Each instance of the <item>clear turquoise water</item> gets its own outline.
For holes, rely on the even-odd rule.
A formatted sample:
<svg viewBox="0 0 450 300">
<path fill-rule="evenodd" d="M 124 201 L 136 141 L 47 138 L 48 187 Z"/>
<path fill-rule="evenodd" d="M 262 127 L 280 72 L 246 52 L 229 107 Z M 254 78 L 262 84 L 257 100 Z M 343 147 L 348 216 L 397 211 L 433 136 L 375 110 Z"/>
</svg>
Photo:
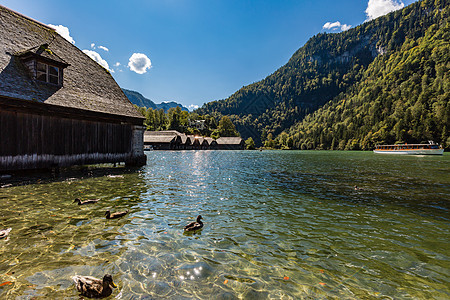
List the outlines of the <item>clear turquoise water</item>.
<svg viewBox="0 0 450 300">
<path fill-rule="evenodd" d="M 101 277 L 106 273 L 111 273 L 118 287 L 110 298 L 133 299 L 428 299 L 450 299 L 450 293 L 450 213 L 450 155 L 422 157 L 378 155 L 366 152 L 297 151 L 206 151 L 147 152 L 148 166 L 132 171 L 123 167 L 71 170 L 61 174 L 55 179 L 30 177 L 27 184 L 0 189 L 0 228 L 12 227 L 9 239 L 0 240 L 0 299 L 80 299 L 70 278 L 76 274 Z M 199 214 L 203 215 L 205 226 L 201 232 L 189 235 L 183 234 L 183 226 Z M 115 211 L 130 209 L 130 214 L 118 220 L 106 220 L 103 213 L 108 209 Z M 79 206 L 71 202 L 77 197 L 102 199 L 95 205 Z M 354 191 L 354 184 L 364 189 Z"/>
</svg>

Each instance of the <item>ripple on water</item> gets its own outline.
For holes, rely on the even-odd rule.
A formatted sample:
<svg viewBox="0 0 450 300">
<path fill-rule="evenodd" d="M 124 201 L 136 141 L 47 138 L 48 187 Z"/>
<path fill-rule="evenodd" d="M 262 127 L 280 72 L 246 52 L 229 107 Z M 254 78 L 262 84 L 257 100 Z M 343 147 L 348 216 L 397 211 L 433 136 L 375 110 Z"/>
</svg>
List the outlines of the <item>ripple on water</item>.
<svg viewBox="0 0 450 300">
<path fill-rule="evenodd" d="M 444 175 L 449 171 L 449 157 L 433 158 L 380 157 L 371 153 L 284 151 L 245 152 L 233 151 L 196 151 L 162 152 L 148 152 L 149 164 L 142 169 L 108 174 L 95 170 L 89 176 L 69 174 L 60 180 L 44 180 L 26 185 L 0 189 L 0 196 L 3 206 L 0 212 L 0 226 L 13 228 L 9 238 L 0 242 L 0 298 L 29 299 L 33 297 L 79 299 L 70 277 L 76 274 L 100 277 L 109 272 L 119 287 L 113 295 L 126 299 L 210 299 L 212 294 L 217 299 L 281 299 L 372 298 L 419 299 L 446 298 L 449 294 L 448 221 L 450 182 Z M 199 213 L 204 217 L 205 227 L 196 234 L 183 234 L 183 226 L 194 220 Z M 103 213 L 109 209 L 115 211 L 129 209 L 130 213 L 119 220 L 106 220 Z M 79 206 L 73 203 L 75 197 L 102 199 L 95 205 Z M 354 184 L 364 189 L 354 191 Z"/>
</svg>

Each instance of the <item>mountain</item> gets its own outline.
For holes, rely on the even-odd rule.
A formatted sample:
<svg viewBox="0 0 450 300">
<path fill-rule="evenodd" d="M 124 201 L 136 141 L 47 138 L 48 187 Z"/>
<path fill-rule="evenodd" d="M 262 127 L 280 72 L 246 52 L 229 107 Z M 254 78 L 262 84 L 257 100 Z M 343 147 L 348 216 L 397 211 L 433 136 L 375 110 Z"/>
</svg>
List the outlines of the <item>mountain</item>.
<svg viewBox="0 0 450 300">
<path fill-rule="evenodd" d="M 160 104 L 156 104 L 151 100 L 147 98 L 146 98 L 141 94 L 138 92 L 125 89 L 122 89 L 125 94 L 130 101 L 134 104 L 140 107 L 152 108 L 157 110 L 162 109 L 166 112 L 171 108 L 173 108 L 179 106 L 182 110 L 187 111 L 189 111 L 186 107 L 182 106 L 182 105 L 172 101 L 170 102 L 163 102 Z"/>
<path fill-rule="evenodd" d="M 186 107 L 185 107 L 180 104 L 179 104 L 175 102 L 171 101 L 169 102 L 163 102 L 159 104 L 157 104 L 157 108 L 159 109 L 163 108 L 166 113 L 170 108 L 173 108 L 179 106 L 182 110 L 190 112 L 189 111 Z"/>
<path fill-rule="evenodd" d="M 357 132 L 357 139 L 349 143 L 361 143 L 370 132 L 374 134 L 383 128 L 384 132 L 390 132 L 366 145 L 370 147 L 374 142 L 416 141 L 429 138 L 439 142 L 448 137 L 442 132 L 450 128 L 448 117 L 449 81 L 448 21 L 449 9 L 446 0 L 424 0 L 344 32 L 331 34 L 322 33 L 313 37 L 291 57 L 288 63 L 263 80 L 244 87 L 226 99 L 204 104 L 197 112 L 202 114 L 229 115 L 243 138 L 252 137 L 259 145 L 272 136 L 278 136 L 275 142 L 288 148 L 330 149 L 334 137 L 334 148 L 345 143 L 344 148 Z M 425 122 L 429 125 L 412 123 L 408 114 L 413 114 L 417 120 Z M 397 123 L 391 120 L 396 117 L 401 119 L 403 123 L 393 128 Z M 392 130 L 404 130 L 405 134 L 392 135 Z M 322 135 L 322 139 L 332 139 L 328 144 L 319 142 Z M 343 122 L 339 128 L 335 126 L 338 121 Z M 351 122 L 354 130 L 347 130 Z M 343 116 L 342 105 L 347 109 Z M 398 105 L 397 115 L 392 115 Z M 316 127 L 312 132 L 309 126 Z"/>
<path fill-rule="evenodd" d="M 129 100 L 134 104 L 140 107 L 144 107 L 148 108 L 157 109 L 157 105 L 151 100 L 146 98 L 141 94 L 138 92 L 125 89 L 122 89 L 122 90 Z"/>
<path fill-rule="evenodd" d="M 426 143 L 429 139 L 442 144 L 446 149 L 450 148 L 450 70 L 450 24 L 446 21 L 441 24 L 435 24 L 427 28 L 425 35 L 417 39 L 405 39 L 400 51 L 395 51 L 377 58 L 362 74 L 361 79 L 350 88 L 289 129 L 278 137 L 278 144 L 283 147 L 304 149 L 372 150 L 376 144 L 411 143 Z"/>
</svg>

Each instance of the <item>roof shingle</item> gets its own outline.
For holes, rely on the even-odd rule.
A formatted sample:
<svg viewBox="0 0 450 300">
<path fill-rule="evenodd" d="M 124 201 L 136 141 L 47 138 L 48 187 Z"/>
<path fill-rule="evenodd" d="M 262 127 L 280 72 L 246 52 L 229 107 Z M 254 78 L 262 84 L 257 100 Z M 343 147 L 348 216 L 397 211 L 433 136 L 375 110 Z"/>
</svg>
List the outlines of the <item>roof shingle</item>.
<svg viewBox="0 0 450 300">
<path fill-rule="evenodd" d="M 0 95 L 15 98 L 40 102 L 62 106 L 143 119 L 143 117 L 124 94 L 109 72 L 94 61 L 75 46 L 66 40 L 49 27 L 0 5 Z M 51 51 L 41 52 L 42 57 L 70 65 L 64 69 L 63 86 L 58 86 L 32 79 L 26 67 L 24 67 L 18 55 L 22 54 L 27 51 L 36 51 L 45 43 Z"/>
</svg>

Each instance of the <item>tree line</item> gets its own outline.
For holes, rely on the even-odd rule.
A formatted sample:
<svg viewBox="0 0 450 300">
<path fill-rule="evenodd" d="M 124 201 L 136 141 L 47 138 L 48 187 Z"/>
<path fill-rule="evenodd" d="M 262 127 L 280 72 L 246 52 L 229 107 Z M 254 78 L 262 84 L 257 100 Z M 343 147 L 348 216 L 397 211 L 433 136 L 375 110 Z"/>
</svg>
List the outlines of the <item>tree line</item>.
<svg viewBox="0 0 450 300">
<path fill-rule="evenodd" d="M 438 142 L 448 149 L 450 148 L 450 137 L 449 133 L 450 113 L 450 25 L 447 19 L 441 23 L 434 24 L 427 28 L 425 34 L 418 39 L 406 37 L 401 45 L 401 50 L 379 56 L 361 75 L 361 80 L 345 93 L 341 94 L 294 126 L 283 132 L 274 139 L 275 147 L 302 149 L 372 150 L 377 144 L 412 143 L 424 143 L 430 140 Z"/>
<path fill-rule="evenodd" d="M 263 80 L 242 88 L 227 99 L 208 103 L 195 112 L 202 114 L 228 115 L 243 137 L 253 137 L 258 146 L 298 149 L 372 149 L 376 143 L 417 142 L 432 140 L 450 147 L 448 131 L 449 126 L 449 34 L 448 21 L 450 6 L 443 0 L 424 0 L 341 33 L 331 34 L 322 33 L 313 37 L 291 57 L 288 63 Z"/>
<path fill-rule="evenodd" d="M 215 138 L 216 139 L 220 137 L 239 137 L 240 135 L 230 118 L 227 116 L 216 117 L 208 115 L 201 115 L 195 112 L 190 112 L 182 110 L 179 106 L 170 109 L 166 112 L 162 109 L 159 110 L 150 108 L 142 107 L 135 105 L 136 109 L 145 117 L 144 125 L 148 131 L 154 131 L 173 130 L 190 135 L 196 135 Z M 248 138 L 245 142 L 246 142 L 247 149 L 254 149 L 255 145 L 252 138 Z M 204 124 L 203 128 L 194 127 L 195 121 L 200 121 Z"/>
</svg>

